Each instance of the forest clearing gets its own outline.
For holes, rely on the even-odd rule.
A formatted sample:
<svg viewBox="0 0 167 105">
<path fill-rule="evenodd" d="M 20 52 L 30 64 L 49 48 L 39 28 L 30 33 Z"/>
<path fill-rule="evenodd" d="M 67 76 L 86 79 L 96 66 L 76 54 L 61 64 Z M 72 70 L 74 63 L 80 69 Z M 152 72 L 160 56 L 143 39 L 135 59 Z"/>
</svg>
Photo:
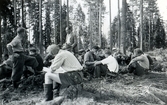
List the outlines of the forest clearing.
<svg viewBox="0 0 167 105">
<path fill-rule="evenodd" d="M 78 96 L 73 99 L 64 99 L 61 104 L 62 105 L 133 105 L 131 104 L 140 105 L 166 105 L 167 103 L 167 71 L 165 71 L 161 72 L 161 69 L 159 73 L 159 71 L 152 71 L 142 77 L 138 77 L 131 74 L 125 74 L 123 75 L 121 74 L 114 78 L 110 79 L 100 78 L 102 79 L 94 79 L 90 81 L 86 81 L 83 85 L 83 89 L 79 92 Z M 1 89 L 0 95 L 1 105 L 36 105 L 36 103 L 38 103 L 43 100 L 44 95 L 43 90 L 43 75 L 36 77 L 36 79 L 34 79 L 34 83 L 31 82 L 32 78 L 30 78 L 24 82 L 22 86 L 16 91 L 9 90 L 12 88 L 10 85 L 7 85 L 8 89 Z M 157 51 L 149 52 L 152 56 L 157 58 L 159 59 L 159 63 L 163 62 L 165 64 L 166 62 L 161 59 L 160 59 L 162 55 L 159 54 L 159 50 L 155 50 Z M 62 92 L 63 92 L 67 89 L 62 89 L 61 93 Z M 167 50 L 163 50 L 164 53 Z M 0 84 L 1 86 L 2 88 L 2 84 Z"/>
</svg>

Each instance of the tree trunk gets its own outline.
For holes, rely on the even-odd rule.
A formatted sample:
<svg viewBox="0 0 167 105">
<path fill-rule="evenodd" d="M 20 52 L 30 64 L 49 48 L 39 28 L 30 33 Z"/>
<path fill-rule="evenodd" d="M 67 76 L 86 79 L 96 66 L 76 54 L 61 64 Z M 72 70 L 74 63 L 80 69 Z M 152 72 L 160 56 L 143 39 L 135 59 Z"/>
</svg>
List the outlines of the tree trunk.
<svg viewBox="0 0 167 105">
<path fill-rule="evenodd" d="M 60 2 L 60 12 L 59 10 L 60 14 L 60 44 L 62 45 L 63 44 L 62 31 L 62 0 L 58 1 Z"/>
<path fill-rule="evenodd" d="M 101 30 L 101 20 L 102 14 L 101 16 L 102 12 L 102 0 L 99 0 L 99 47 L 103 46 L 102 45 L 102 41 Z"/>
<path fill-rule="evenodd" d="M 120 44 L 121 40 L 120 42 L 121 38 L 121 33 L 120 35 L 121 31 L 120 33 L 121 29 L 120 31 L 121 27 L 120 12 L 120 0 L 118 0 L 118 47 L 120 52 Z"/>
<path fill-rule="evenodd" d="M 67 0 L 67 28 L 69 25 L 69 0 Z"/>
<path fill-rule="evenodd" d="M 127 53 L 125 52 L 125 48 L 126 42 L 125 44 L 126 40 L 125 42 L 126 32 L 126 0 L 122 0 L 122 14 L 121 18 L 122 16 L 121 27 L 121 48 L 120 49 L 122 50 L 120 50 L 123 54 Z"/>
<path fill-rule="evenodd" d="M 42 30 L 42 0 L 39 0 L 39 42 L 40 54 L 44 55 L 43 54 L 43 43 Z"/>
<path fill-rule="evenodd" d="M 15 26 L 17 26 L 17 22 L 16 11 L 16 0 L 13 1 L 14 5 L 14 30 L 15 28 L 14 33 L 16 36 L 16 31 L 17 27 Z"/>
<path fill-rule="evenodd" d="M 1 15 L 0 17 L 0 63 L 2 60 L 2 44 L 1 41 L 2 43 L 1 39 L 2 41 L 1 36 Z M 1 13 L 1 9 L 0 11 Z"/>
<path fill-rule="evenodd" d="M 110 21 L 109 19 L 110 25 L 109 24 L 110 30 L 110 35 L 109 33 L 110 39 L 110 49 L 112 52 L 113 44 L 113 36 L 112 38 L 113 35 L 111 33 L 111 0 L 109 0 L 109 17 Z"/>
<path fill-rule="evenodd" d="M 141 0 L 140 3 L 140 49 L 143 50 L 143 0 Z"/>
</svg>

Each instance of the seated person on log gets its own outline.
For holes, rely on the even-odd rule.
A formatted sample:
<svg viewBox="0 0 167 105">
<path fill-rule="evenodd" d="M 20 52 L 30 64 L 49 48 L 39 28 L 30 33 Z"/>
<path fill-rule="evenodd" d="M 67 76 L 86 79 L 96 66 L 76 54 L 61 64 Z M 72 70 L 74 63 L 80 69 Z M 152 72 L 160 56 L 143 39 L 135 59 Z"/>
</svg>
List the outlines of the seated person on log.
<svg viewBox="0 0 167 105">
<path fill-rule="evenodd" d="M 28 76 L 35 74 L 37 75 L 42 73 L 43 66 L 44 64 L 43 65 L 43 60 L 41 56 L 37 51 L 37 48 L 32 45 L 30 45 L 29 52 L 28 52 L 30 56 L 35 57 L 38 63 L 38 67 L 37 65 L 36 70 L 35 72 L 30 66 L 25 66 L 24 69 L 23 76 L 26 78 L 28 78 Z"/>
<path fill-rule="evenodd" d="M 86 54 L 84 56 L 84 66 L 87 72 L 90 73 L 91 76 L 95 78 L 98 78 L 106 74 L 106 71 L 104 71 L 102 65 L 100 65 L 94 66 L 95 61 L 99 61 L 100 59 L 97 54 L 97 53 L 99 49 L 99 47 L 98 46 L 94 46 L 90 51 L 86 52 Z"/>
<path fill-rule="evenodd" d="M 43 70 L 47 72 L 45 75 L 45 82 L 44 86 L 45 100 L 43 101 L 48 101 L 53 99 L 53 82 L 55 82 L 60 85 L 57 88 L 57 93 L 59 93 L 60 88 L 61 84 L 68 85 L 74 85 L 82 83 L 83 80 L 82 76 L 83 78 L 82 70 L 83 68 L 75 56 L 70 52 L 65 50 L 61 50 L 57 45 L 54 44 L 49 46 L 48 45 L 47 52 L 50 54 L 54 56 L 55 56 L 50 67 L 51 68 L 48 68 L 44 67 Z M 60 94 L 56 94 L 57 96 Z"/>
<path fill-rule="evenodd" d="M 134 75 L 141 76 L 147 73 L 149 68 L 149 61 L 146 54 L 145 54 L 138 48 L 134 50 L 134 54 L 136 57 L 131 60 L 128 66 L 128 69 L 129 73 L 134 73 Z"/>
<path fill-rule="evenodd" d="M 119 66 L 117 60 L 112 56 L 110 51 L 108 50 L 106 50 L 104 51 L 105 55 L 104 53 L 105 57 L 105 58 L 99 61 L 97 61 L 93 64 L 96 66 L 100 64 L 106 65 L 107 67 L 106 68 L 108 72 L 117 73 L 118 73 L 119 69 Z"/>
<path fill-rule="evenodd" d="M 30 47 L 29 51 L 29 55 L 33 57 L 35 57 L 38 62 L 38 66 L 36 68 L 36 73 L 39 74 L 40 74 L 43 68 L 44 63 L 43 65 L 43 59 L 39 53 L 38 54 L 37 48 L 32 46 L 33 47 Z"/>
<path fill-rule="evenodd" d="M 11 57 L 10 56 L 10 59 L 8 54 L 4 54 L 3 57 L 3 61 L 1 65 L 0 66 L 0 79 L 6 78 L 7 77 L 11 77 L 13 64 Z"/>
</svg>

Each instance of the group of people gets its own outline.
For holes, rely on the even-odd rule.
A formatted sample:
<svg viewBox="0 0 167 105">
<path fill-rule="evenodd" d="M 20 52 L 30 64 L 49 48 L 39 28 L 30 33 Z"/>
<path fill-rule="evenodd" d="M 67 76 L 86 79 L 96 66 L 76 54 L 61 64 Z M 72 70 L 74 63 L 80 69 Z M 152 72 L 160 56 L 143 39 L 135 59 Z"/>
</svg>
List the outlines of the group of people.
<svg viewBox="0 0 167 105">
<path fill-rule="evenodd" d="M 76 51 L 75 49 L 77 45 L 76 40 L 74 36 L 70 35 L 72 29 L 68 27 L 66 30 L 67 31 L 67 35 L 66 42 L 63 47 L 58 46 L 60 45 L 53 44 L 48 46 L 46 50 L 47 54 L 43 61 L 41 57 L 36 53 L 36 48 L 31 46 L 30 50 L 30 54 L 28 55 L 24 53 L 25 51 L 24 47 L 22 46 L 25 41 L 25 38 L 24 40 L 26 30 L 20 26 L 17 30 L 17 35 L 7 46 L 9 54 L 9 58 L 11 58 L 13 64 L 11 72 L 11 78 L 13 85 L 14 88 L 18 88 L 20 79 L 24 73 L 24 67 L 26 66 L 30 66 L 34 70 L 34 74 L 38 74 L 42 72 L 40 71 L 45 71 L 44 84 L 45 101 L 48 101 L 53 99 L 53 89 L 56 88 L 57 90 L 57 96 L 59 96 L 60 87 L 62 84 L 69 85 L 74 85 L 82 83 L 84 77 L 83 70 L 86 70 L 92 77 L 93 78 L 99 78 L 106 75 L 109 72 L 118 73 L 119 71 L 119 66 L 118 61 L 116 56 L 113 56 L 113 52 L 112 52 L 108 49 L 107 48 L 102 51 L 98 46 L 93 46 L 91 50 L 86 51 L 82 50 L 79 57 L 75 55 Z M 132 59 L 128 65 L 127 66 L 128 70 L 129 73 L 133 73 L 136 75 L 144 75 L 144 74 L 149 68 L 149 61 L 146 54 L 145 54 L 139 49 L 135 49 L 134 52 Z M 56 83 L 56 87 L 53 87 L 54 83 Z M 70 45 L 70 47 L 66 46 Z"/>
</svg>

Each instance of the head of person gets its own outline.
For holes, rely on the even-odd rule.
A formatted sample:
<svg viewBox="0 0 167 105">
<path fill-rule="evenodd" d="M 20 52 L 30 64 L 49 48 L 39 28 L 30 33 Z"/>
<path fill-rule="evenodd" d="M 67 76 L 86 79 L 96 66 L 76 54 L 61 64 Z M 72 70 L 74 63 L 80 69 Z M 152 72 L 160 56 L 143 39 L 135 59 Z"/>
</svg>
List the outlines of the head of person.
<svg viewBox="0 0 167 105">
<path fill-rule="evenodd" d="M 107 50 L 104 50 L 104 56 L 107 57 L 111 55 L 112 54 L 111 51 Z"/>
<path fill-rule="evenodd" d="M 70 34 L 72 31 L 72 26 L 68 26 L 70 27 L 66 27 L 66 29 L 65 29 L 67 34 Z"/>
<path fill-rule="evenodd" d="M 71 51 L 72 47 L 70 44 L 66 44 L 66 42 L 62 47 L 63 50 L 66 50 Z"/>
<path fill-rule="evenodd" d="M 138 48 L 134 50 L 134 52 L 135 56 L 139 56 L 143 54 L 144 54 L 143 51 Z"/>
<path fill-rule="evenodd" d="M 21 37 L 23 37 L 21 38 L 25 37 L 26 33 L 25 35 L 26 31 L 26 29 L 22 27 L 18 27 L 20 28 L 17 28 L 17 34 Z"/>
<path fill-rule="evenodd" d="M 35 47 L 31 47 L 29 50 L 29 54 L 32 55 L 36 54 L 37 52 L 37 48 Z"/>
<path fill-rule="evenodd" d="M 54 44 L 53 44 L 49 46 L 48 45 L 46 52 L 51 55 L 57 55 L 60 49 L 58 45 Z"/>
<path fill-rule="evenodd" d="M 91 51 L 95 54 L 97 53 L 100 48 L 97 46 L 93 46 Z"/>
</svg>

